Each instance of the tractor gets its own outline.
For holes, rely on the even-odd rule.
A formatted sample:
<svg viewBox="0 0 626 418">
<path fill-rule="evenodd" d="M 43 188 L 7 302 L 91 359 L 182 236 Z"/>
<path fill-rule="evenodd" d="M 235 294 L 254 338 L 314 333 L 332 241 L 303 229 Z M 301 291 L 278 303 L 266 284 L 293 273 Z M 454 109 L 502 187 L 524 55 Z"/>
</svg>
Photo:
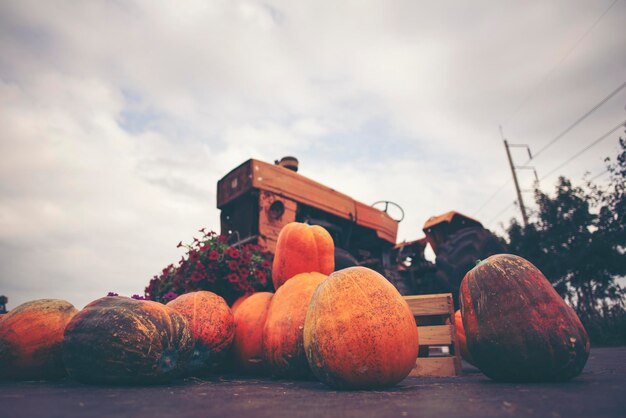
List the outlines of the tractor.
<svg viewBox="0 0 626 418">
<path fill-rule="evenodd" d="M 335 244 L 336 270 L 352 266 L 365 266 L 376 270 L 389 280 L 402 294 L 452 293 L 457 301 L 459 285 L 466 272 L 472 268 L 477 260 L 505 250 L 504 243 L 482 226 L 479 221 L 453 211 L 428 219 L 422 229 L 426 237 L 410 242 L 396 243 L 398 226 L 404 215 L 402 208 L 395 203 L 387 201 L 376 202 L 372 207 L 297 173 L 299 161 L 293 157 L 284 157 L 273 164 L 253 159 L 247 160 L 218 181 L 217 206 L 220 211 L 221 233 L 228 236 L 233 246 L 254 242 L 273 254 L 279 233 L 283 226 L 294 221 L 323 226 L 331 235 Z M 427 261 L 423 254 L 428 243 L 436 254 L 435 264 Z M 398 219 L 391 218 L 390 206 L 402 215 Z"/>
</svg>

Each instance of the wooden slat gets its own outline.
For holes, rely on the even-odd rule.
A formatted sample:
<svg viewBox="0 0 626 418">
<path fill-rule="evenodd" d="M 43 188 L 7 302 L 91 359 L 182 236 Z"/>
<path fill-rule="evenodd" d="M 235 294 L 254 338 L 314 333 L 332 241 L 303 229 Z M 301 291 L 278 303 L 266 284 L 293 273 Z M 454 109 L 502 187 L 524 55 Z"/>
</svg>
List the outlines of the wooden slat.
<svg viewBox="0 0 626 418">
<path fill-rule="evenodd" d="M 432 295 L 416 295 L 404 296 L 404 298 L 408 304 L 414 316 L 441 315 L 449 315 L 454 313 L 451 294 L 436 294 Z"/>
<path fill-rule="evenodd" d="M 275 252 L 276 243 L 280 232 L 285 225 L 296 220 L 296 216 L 297 202 L 274 195 L 268 192 L 261 192 L 259 196 L 259 216 L 258 231 L 261 238 L 259 244 L 271 252 Z M 277 201 L 283 202 L 284 208 L 284 213 L 277 219 L 273 219 L 270 215 L 270 206 Z"/>
<path fill-rule="evenodd" d="M 453 343 L 452 333 L 455 331 L 452 325 L 440 325 L 436 326 L 428 326 L 418 327 L 419 346 L 438 345 L 449 345 Z"/>
<path fill-rule="evenodd" d="M 439 377 L 456 376 L 460 374 L 460 370 L 457 370 L 454 357 L 433 357 L 429 358 L 417 358 L 415 366 L 410 373 L 409 376 L 416 377 Z"/>
<path fill-rule="evenodd" d="M 256 160 L 252 160 L 252 185 L 256 188 L 269 191 L 292 199 L 300 203 L 314 207 L 343 218 L 350 219 L 356 219 L 356 214 L 355 201 L 348 196 L 334 190 L 285 168 Z"/>
</svg>

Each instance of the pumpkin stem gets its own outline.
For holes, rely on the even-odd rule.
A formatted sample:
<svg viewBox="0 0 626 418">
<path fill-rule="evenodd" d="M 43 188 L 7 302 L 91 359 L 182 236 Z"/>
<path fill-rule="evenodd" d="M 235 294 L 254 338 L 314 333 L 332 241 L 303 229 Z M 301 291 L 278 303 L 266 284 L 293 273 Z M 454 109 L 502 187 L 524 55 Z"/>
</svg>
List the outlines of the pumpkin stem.
<svg viewBox="0 0 626 418">
<path fill-rule="evenodd" d="M 172 350 L 172 352 L 164 352 L 159 361 L 159 367 L 162 373 L 167 373 L 171 371 L 177 367 L 177 362 L 178 356 L 176 352 Z"/>
</svg>

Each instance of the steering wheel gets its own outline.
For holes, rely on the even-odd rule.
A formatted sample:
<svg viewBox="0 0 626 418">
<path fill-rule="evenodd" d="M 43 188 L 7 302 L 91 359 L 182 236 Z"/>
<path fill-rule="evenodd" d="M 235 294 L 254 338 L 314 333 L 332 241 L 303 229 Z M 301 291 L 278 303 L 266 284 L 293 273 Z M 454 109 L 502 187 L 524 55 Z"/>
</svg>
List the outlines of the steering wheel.
<svg viewBox="0 0 626 418">
<path fill-rule="evenodd" d="M 375 207 L 376 207 L 376 205 L 384 204 L 384 209 L 378 209 L 384 211 L 382 212 L 388 213 L 388 210 L 390 205 L 397 208 L 400 212 L 402 216 L 398 219 L 391 218 L 393 219 L 397 222 L 399 223 L 400 222 L 404 219 L 405 215 L 404 211 L 397 203 L 389 201 L 377 201 L 370 206 Z"/>
</svg>

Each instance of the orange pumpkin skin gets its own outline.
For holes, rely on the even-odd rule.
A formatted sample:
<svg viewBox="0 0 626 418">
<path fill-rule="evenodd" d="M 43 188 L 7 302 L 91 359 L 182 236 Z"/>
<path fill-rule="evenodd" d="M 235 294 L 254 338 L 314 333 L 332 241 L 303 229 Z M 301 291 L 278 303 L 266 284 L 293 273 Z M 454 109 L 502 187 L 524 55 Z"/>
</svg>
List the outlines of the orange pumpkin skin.
<svg viewBox="0 0 626 418">
<path fill-rule="evenodd" d="M 265 323 L 263 334 L 263 356 L 267 363 L 271 374 L 281 377 L 297 379 L 313 377 L 304 349 L 303 336 L 304 324 L 309 303 L 316 287 L 328 277 L 324 274 L 316 272 L 297 274 L 281 286 L 276 292 L 271 302 Z"/>
<path fill-rule="evenodd" d="M 262 357 L 262 348 L 263 330 L 271 300 L 274 294 L 270 292 L 259 292 L 251 295 L 242 302 L 234 313 L 235 331 L 232 354 L 235 370 L 241 373 L 254 374 L 267 374 L 267 369 L 266 364 Z"/>
<path fill-rule="evenodd" d="M 240 306 L 242 302 L 252 295 L 254 293 L 246 293 L 235 300 L 231 307 L 231 311 L 234 313 L 239 306 Z"/>
<path fill-rule="evenodd" d="M 327 275 L 334 271 L 334 245 L 332 237 L 323 227 L 316 225 L 311 226 L 303 223 L 292 222 L 283 227 L 278 238 L 272 268 L 272 278 L 275 290 L 292 277 L 300 273 L 317 272 Z"/>
<path fill-rule="evenodd" d="M 588 336 L 575 311 L 565 303 L 542 273 L 533 265 L 521 257 L 508 254 L 499 254 L 487 258 L 467 273 L 461 284 L 460 293 L 461 313 L 467 341 L 467 347 L 476 366 L 487 376 L 497 381 L 562 381 L 570 379 L 580 374 L 588 358 L 590 347 Z"/>
<path fill-rule="evenodd" d="M 457 310 L 455 313 L 455 325 L 457 341 L 460 349 L 461 358 L 474 366 L 474 363 L 469 352 L 467 348 L 467 344 L 465 332 L 463 326 L 461 311 Z"/>
<path fill-rule="evenodd" d="M 233 340 L 234 334 L 234 320 L 232 312 L 223 298 L 212 292 L 206 291 L 197 291 L 184 294 L 166 304 L 177 311 L 189 322 L 191 333 L 194 339 L 194 350 L 189 367 L 190 374 L 200 375 L 216 369 L 224 360 Z"/>
<path fill-rule="evenodd" d="M 158 302 L 115 296 L 101 298 L 92 302 L 74 316 L 65 330 L 63 346 L 63 359 L 69 376 L 86 383 L 123 384 L 153 384 L 166 382 L 181 376 L 187 371 L 193 350 L 193 339 L 188 322 L 182 315 L 173 309 Z"/>
<path fill-rule="evenodd" d="M 2 317 L 0 321 L 0 378 L 21 380 L 28 379 L 48 379 L 61 377 L 66 374 L 62 359 L 62 346 L 64 329 L 73 316 L 78 312 L 72 304 L 63 300 L 51 299 L 43 299 L 27 302 L 13 309 Z"/>
<path fill-rule="evenodd" d="M 415 320 L 406 302 L 392 284 L 377 272 L 364 267 L 350 267 L 333 273 L 318 286 L 311 299 L 307 312 L 304 329 L 304 345 L 306 355 L 313 373 L 323 382 L 332 387 L 340 389 L 376 388 L 392 386 L 403 380 L 414 367 L 418 352 L 418 332 Z"/>
</svg>

